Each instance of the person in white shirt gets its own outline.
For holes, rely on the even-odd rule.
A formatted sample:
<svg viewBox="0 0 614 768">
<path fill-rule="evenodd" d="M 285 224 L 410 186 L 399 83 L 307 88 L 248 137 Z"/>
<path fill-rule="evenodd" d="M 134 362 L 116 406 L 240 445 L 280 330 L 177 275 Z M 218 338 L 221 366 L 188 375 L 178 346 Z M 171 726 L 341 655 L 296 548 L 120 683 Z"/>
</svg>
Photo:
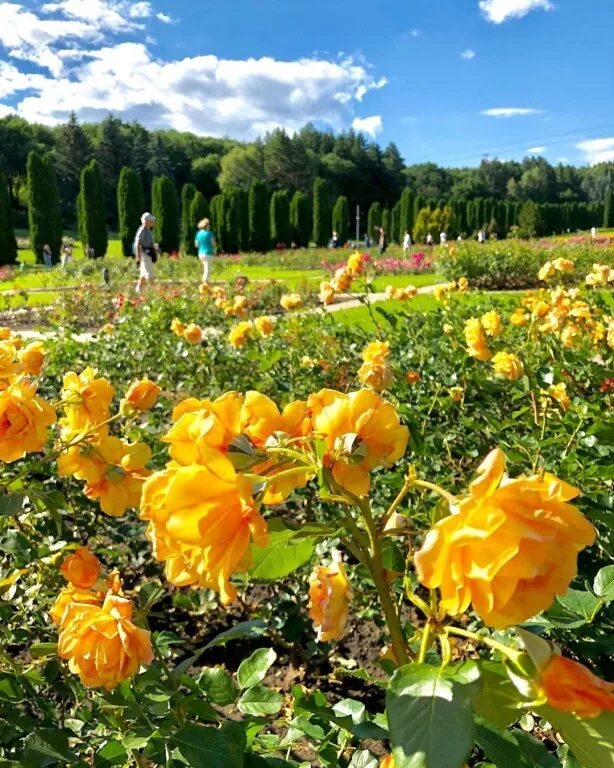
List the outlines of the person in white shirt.
<svg viewBox="0 0 614 768">
<path fill-rule="evenodd" d="M 447 233 L 445 232 L 441 232 L 440 235 L 440 243 L 441 245 L 445 245 L 447 242 Z"/>
<path fill-rule="evenodd" d="M 593 226 L 591 229 L 591 236 L 592 240 L 595 240 L 597 236 L 597 228 Z"/>
<path fill-rule="evenodd" d="M 427 246 L 432 246 L 434 241 L 433 242 L 433 237 L 431 233 L 429 232 L 427 235 L 426 242 Z"/>
<path fill-rule="evenodd" d="M 405 233 L 403 241 L 403 249 L 404 255 L 407 255 L 412 244 L 411 238 L 409 232 L 405 230 Z"/>
<path fill-rule="evenodd" d="M 484 243 L 486 239 L 485 234 L 485 233 L 481 228 L 478 233 L 478 242 L 480 243 Z"/>
</svg>

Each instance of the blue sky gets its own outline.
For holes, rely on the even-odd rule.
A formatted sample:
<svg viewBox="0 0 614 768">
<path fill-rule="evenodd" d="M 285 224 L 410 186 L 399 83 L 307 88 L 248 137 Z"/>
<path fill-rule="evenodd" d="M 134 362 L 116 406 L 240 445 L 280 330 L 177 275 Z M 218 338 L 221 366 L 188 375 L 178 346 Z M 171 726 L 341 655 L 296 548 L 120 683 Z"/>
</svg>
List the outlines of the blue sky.
<svg viewBox="0 0 614 768">
<path fill-rule="evenodd" d="M 364 0 L 233 0 L 222 2 L 186 0 L 131 2 L 124 0 L 12 0 L 0 3 L 0 115 L 15 111 L 29 119 L 52 124 L 64 120 L 72 108 L 84 120 L 97 120 L 112 112 L 125 120 L 138 119 L 149 127 L 167 127 L 248 140 L 278 125 L 294 131 L 309 120 L 337 131 L 353 126 L 384 144 L 394 140 L 408 163 L 431 160 L 446 165 L 475 165 L 485 154 L 507 159 L 540 153 L 555 163 L 561 160 L 578 163 L 614 160 L 613 47 L 610 42 L 614 15 L 613 0 L 387 0 L 378 4 Z"/>
</svg>

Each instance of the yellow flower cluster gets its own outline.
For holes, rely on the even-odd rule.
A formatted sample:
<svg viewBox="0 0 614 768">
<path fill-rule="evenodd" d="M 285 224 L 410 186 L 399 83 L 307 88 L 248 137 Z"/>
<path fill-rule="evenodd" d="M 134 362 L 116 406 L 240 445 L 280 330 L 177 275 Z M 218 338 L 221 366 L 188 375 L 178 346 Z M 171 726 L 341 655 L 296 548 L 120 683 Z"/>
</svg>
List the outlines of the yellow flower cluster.
<svg viewBox="0 0 614 768">
<path fill-rule="evenodd" d="M 192 344 L 196 345 L 202 343 L 204 336 L 203 328 L 193 322 L 187 325 L 175 317 L 171 323 L 171 331 L 176 335 Z"/>
<path fill-rule="evenodd" d="M 350 255 L 346 264 L 336 270 L 330 281 L 324 281 L 320 283 L 320 301 L 325 305 L 332 303 L 336 295 L 350 290 L 355 279 L 366 274 L 366 269 L 367 257 L 357 251 Z"/>
<path fill-rule="evenodd" d="M 465 321 L 464 333 L 468 354 L 480 361 L 486 361 L 491 360 L 495 377 L 515 380 L 521 377 L 525 371 L 521 360 L 515 355 L 504 350 L 493 354 L 488 344 L 487 336 L 494 338 L 500 336 L 503 331 L 503 326 L 501 318 L 498 312 L 491 310 L 479 318 L 471 318 Z"/>
<path fill-rule="evenodd" d="M 484 329 L 479 318 L 471 318 L 465 321 L 464 332 L 467 349 L 469 355 L 481 361 L 485 361 L 490 359 L 492 354 L 487 341 Z"/>
<path fill-rule="evenodd" d="M 232 301 L 228 299 L 219 297 L 215 299 L 215 305 L 222 310 L 225 316 L 230 317 L 244 317 L 249 307 L 249 301 L 247 296 L 240 294 L 233 297 Z"/>
<path fill-rule="evenodd" d="M 296 293 L 284 294 L 280 299 L 280 304 L 282 308 L 286 311 L 290 311 L 298 308 L 303 305 L 303 300 L 300 294 Z"/>
<path fill-rule="evenodd" d="M 395 287 L 389 284 L 385 289 L 385 294 L 388 299 L 401 300 L 408 300 L 415 297 L 417 293 L 417 287 L 410 285 L 403 287 Z"/>
<path fill-rule="evenodd" d="M 150 664 L 154 660 L 149 631 L 136 626 L 132 620 L 132 605 L 129 599 L 121 596 L 121 585 L 117 574 L 112 574 L 104 583 L 100 578 L 101 566 L 94 554 L 87 547 L 82 547 L 62 564 L 61 571 L 70 584 L 62 590 L 50 612 L 50 616 L 59 629 L 58 656 L 67 661 L 70 671 L 78 675 L 84 686 L 112 690 L 120 683 L 136 674 L 141 666 Z"/>
<path fill-rule="evenodd" d="M 389 342 L 374 341 L 369 343 L 362 353 L 363 363 L 358 372 L 358 378 L 361 383 L 370 387 L 377 391 L 381 391 L 389 388 L 392 385 L 393 375 L 389 360 L 390 348 Z"/>
<path fill-rule="evenodd" d="M 275 322 L 272 318 L 265 316 L 260 316 L 253 321 L 243 321 L 239 323 L 230 330 L 228 337 L 228 342 L 236 348 L 240 348 L 244 346 L 251 337 L 257 332 L 263 338 L 271 335 L 275 326 Z"/>
<path fill-rule="evenodd" d="M 538 272 L 538 279 L 542 281 L 548 281 L 558 274 L 568 274 L 574 271 L 575 265 L 574 261 L 560 257 L 551 262 L 549 261 L 545 262 Z"/>
<path fill-rule="evenodd" d="M 516 380 L 522 377 L 524 373 L 524 367 L 522 361 L 514 354 L 504 351 L 499 351 L 493 356 L 491 361 L 494 371 L 496 377 L 511 380 Z"/>
<path fill-rule="evenodd" d="M 97 377 L 97 371 L 87 367 L 80 375 L 70 371 L 64 376 L 62 395 L 63 416 L 60 421 L 60 445 L 61 453 L 58 459 L 58 471 L 61 476 L 72 476 L 85 482 L 84 493 L 90 500 L 98 500 L 102 511 L 113 517 L 121 517 L 128 508 L 138 507 L 143 482 L 150 473 L 145 467 L 151 456 L 151 451 L 145 443 L 132 443 L 111 435 L 109 431 L 109 424 L 112 420 L 110 408 L 115 391 L 107 379 Z M 145 410 L 156 402 L 160 387 L 147 379 L 132 385 L 122 403 L 121 409 L 125 413 Z"/>
<path fill-rule="evenodd" d="M 333 640 L 340 640 L 344 635 L 349 612 L 349 607 L 353 594 L 339 551 L 333 551 L 333 563 L 329 566 L 316 566 L 309 579 L 309 614 L 316 632 L 318 642 L 327 642 Z"/>
<path fill-rule="evenodd" d="M 421 549 L 414 558 L 419 579 L 427 588 L 440 590 L 442 611 L 454 616 L 462 614 L 471 605 L 489 627 L 502 628 L 522 622 L 550 606 L 555 596 L 565 594 L 577 571 L 577 553 L 594 542 L 596 533 L 593 526 L 570 501 L 579 495 L 579 491 L 548 473 L 512 479 L 505 476 L 505 455 L 498 448 L 490 453 L 478 470 L 477 478 L 471 483 L 468 494 L 451 509 L 452 514 L 437 523 L 428 533 Z"/>
<path fill-rule="evenodd" d="M 433 294 L 436 300 L 446 303 L 449 301 L 450 296 L 457 288 L 456 282 L 451 282 L 443 284 L 437 284 L 434 289 Z"/>
<path fill-rule="evenodd" d="M 596 287 L 607 287 L 608 284 L 614 282 L 614 269 L 604 264 L 594 263 L 591 271 L 586 277 L 585 281 L 587 286 Z"/>
</svg>

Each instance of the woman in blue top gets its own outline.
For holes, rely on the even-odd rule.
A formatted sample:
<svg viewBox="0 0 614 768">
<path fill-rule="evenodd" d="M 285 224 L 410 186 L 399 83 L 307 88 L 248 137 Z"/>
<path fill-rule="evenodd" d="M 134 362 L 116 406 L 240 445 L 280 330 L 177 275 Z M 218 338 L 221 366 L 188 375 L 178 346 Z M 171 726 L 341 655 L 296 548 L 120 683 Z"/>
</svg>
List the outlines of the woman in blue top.
<svg viewBox="0 0 614 768">
<path fill-rule="evenodd" d="M 198 256 L 203 265 L 203 282 L 208 284 L 210 270 L 215 250 L 215 237 L 210 228 L 210 223 L 209 219 L 205 218 L 198 223 L 198 231 L 195 238 L 195 246 L 198 250 Z"/>
</svg>

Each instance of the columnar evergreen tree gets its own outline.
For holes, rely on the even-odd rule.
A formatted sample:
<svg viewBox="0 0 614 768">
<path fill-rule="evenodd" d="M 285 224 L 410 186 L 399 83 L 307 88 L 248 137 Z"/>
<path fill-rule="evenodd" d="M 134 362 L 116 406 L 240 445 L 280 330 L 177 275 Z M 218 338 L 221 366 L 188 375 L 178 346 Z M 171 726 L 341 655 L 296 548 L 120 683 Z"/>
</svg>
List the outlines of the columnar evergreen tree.
<svg viewBox="0 0 614 768">
<path fill-rule="evenodd" d="M 333 211 L 332 220 L 332 229 L 337 232 L 341 243 L 346 243 L 349 237 L 349 206 L 347 197 L 343 196 L 339 196 L 336 201 Z"/>
<path fill-rule="evenodd" d="M 241 189 L 234 187 L 229 187 L 224 190 L 223 195 L 225 202 L 224 210 L 226 238 L 225 245 L 226 252 L 231 253 L 238 253 L 240 249 L 241 231 Z"/>
<path fill-rule="evenodd" d="M 226 200 L 222 194 L 214 196 L 211 200 L 210 207 L 210 216 L 212 228 L 215 234 L 217 244 L 220 251 L 227 252 L 226 213 Z"/>
<path fill-rule="evenodd" d="M 407 186 L 403 191 L 400 200 L 399 227 L 399 238 L 403 238 L 406 231 L 411 234 L 413 230 L 414 218 L 414 197 L 412 192 Z"/>
<path fill-rule="evenodd" d="M 247 189 L 239 189 L 240 205 L 240 251 L 249 251 L 249 194 Z"/>
<path fill-rule="evenodd" d="M 271 239 L 274 246 L 281 244 L 289 247 L 291 239 L 290 216 L 290 208 L 288 194 L 287 190 L 278 190 L 272 194 L 270 209 L 271 233 Z"/>
<path fill-rule="evenodd" d="M 37 262 L 43 263 L 43 247 L 46 243 L 50 246 L 53 260 L 58 262 L 62 240 L 62 226 L 57 179 L 51 156 L 42 157 L 37 153 L 33 151 L 28 154 L 27 167 L 27 178 L 29 223 L 31 247 L 35 254 Z"/>
<path fill-rule="evenodd" d="M 302 192 L 298 191 L 293 194 L 290 209 L 290 218 L 293 240 L 298 247 L 308 247 L 311 234 L 311 214 L 309 198 Z"/>
<path fill-rule="evenodd" d="M 173 181 L 168 176 L 157 176 L 152 183 L 152 213 L 156 218 L 155 237 L 162 251 L 166 253 L 178 252 L 180 247 L 179 224 L 180 215 L 177 194 Z"/>
<path fill-rule="evenodd" d="M 17 245 L 13 227 L 10 197 L 7 178 L 1 170 L 0 172 L 0 265 L 8 265 L 16 263 L 17 259 Z"/>
<path fill-rule="evenodd" d="M 401 201 L 399 200 L 393 207 L 391 211 L 391 228 L 390 241 L 396 243 L 401 242 L 405 232 L 400 233 L 400 219 Z"/>
<path fill-rule="evenodd" d="M 194 238 L 196 230 L 192 228 L 191 211 L 191 205 L 197 191 L 195 186 L 191 183 L 187 183 L 183 185 L 181 192 L 181 249 L 184 255 L 196 255 L 196 248 L 194 244 Z"/>
<path fill-rule="evenodd" d="M 484 199 L 478 197 L 474 202 L 476 214 L 475 215 L 476 229 L 480 229 L 484 227 L 486 223 L 485 216 Z"/>
<path fill-rule="evenodd" d="M 532 237 L 543 235 L 544 224 L 542 214 L 538 205 L 531 201 L 527 201 L 522 206 L 518 221 L 520 228 L 528 235 Z"/>
<path fill-rule="evenodd" d="M 330 222 L 330 209 L 328 183 L 323 179 L 319 177 L 315 179 L 313 186 L 313 236 L 316 246 L 323 247 L 328 243 L 331 229 Z"/>
<path fill-rule="evenodd" d="M 209 218 L 209 207 L 207 202 L 203 195 L 200 191 L 196 191 L 196 193 L 192 199 L 190 206 L 189 219 L 189 228 L 192 233 L 192 239 L 193 241 L 197 231 L 198 223 L 205 218 Z M 192 249 L 195 253 L 196 249 L 192 241 Z M 212 229 L 215 235 L 215 231 L 212 225 Z"/>
<path fill-rule="evenodd" d="M 421 209 L 415 219 L 413 233 L 413 240 L 416 244 L 420 243 L 421 244 L 425 242 L 426 237 L 430 230 L 431 213 L 432 213 L 429 207 L 426 206 Z"/>
<path fill-rule="evenodd" d="M 390 239 L 391 221 L 391 214 L 390 209 L 384 207 L 382 214 L 381 225 L 385 232 L 388 239 Z"/>
<path fill-rule="evenodd" d="M 260 181 L 255 180 L 250 184 L 248 205 L 249 211 L 249 248 L 254 251 L 259 252 L 265 252 L 269 249 L 270 237 L 269 196 L 265 183 Z"/>
<path fill-rule="evenodd" d="M 414 225 L 417 216 L 420 211 L 426 206 L 426 201 L 423 195 L 417 194 L 414 199 L 413 204 L 413 219 Z"/>
<path fill-rule="evenodd" d="M 484 211 L 483 215 L 484 221 L 483 223 L 489 228 L 490 228 L 492 220 L 494 216 L 493 209 L 493 200 L 490 198 L 486 198 L 484 201 Z"/>
<path fill-rule="evenodd" d="M 382 210 L 380 202 L 374 202 L 370 207 L 368 213 L 368 224 L 367 228 L 369 237 L 373 240 L 377 237 L 377 231 L 382 225 Z"/>
<path fill-rule="evenodd" d="M 71 223 L 74 216 L 74 207 L 80 186 L 80 175 L 82 170 L 91 159 L 93 151 L 90 139 L 78 122 L 75 112 L 72 112 L 67 123 L 61 126 L 57 130 L 54 152 L 54 158 L 58 181 L 63 219 L 65 223 Z"/>
<path fill-rule="evenodd" d="M 96 259 L 105 256 L 108 248 L 108 237 L 105 210 L 105 199 L 101 171 L 97 160 L 92 160 L 83 170 L 81 176 L 80 200 L 81 212 L 80 232 L 84 248 L 93 248 Z"/>
<path fill-rule="evenodd" d="M 605 194 L 604 205 L 603 228 L 614 228 L 614 192 L 611 187 Z"/>
<path fill-rule="evenodd" d="M 140 218 L 144 210 L 144 193 L 140 177 L 134 169 L 124 166 L 120 173 L 117 191 L 117 201 L 119 228 L 119 234 L 122 246 L 123 255 L 128 257 L 133 255 L 133 244 L 136 231 L 139 225 Z"/>
</svg>

